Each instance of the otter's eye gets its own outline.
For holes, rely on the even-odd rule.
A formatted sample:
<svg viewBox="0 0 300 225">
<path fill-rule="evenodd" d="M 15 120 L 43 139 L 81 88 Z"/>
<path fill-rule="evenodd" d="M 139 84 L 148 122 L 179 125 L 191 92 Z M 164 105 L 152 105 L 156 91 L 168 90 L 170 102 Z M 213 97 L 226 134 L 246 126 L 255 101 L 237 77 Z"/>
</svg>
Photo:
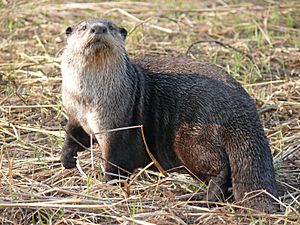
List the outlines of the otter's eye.
<svg viewBox="0 0 300 225">
<path fill-rule="evenodd" d="M 109 25 L 109 30 L 113 30 L 115 28 L 111 25 Z"/>
<path fill-rule="evenodd" d="M 87 27 L 88 26 L 84 25 L 81 27 L 81 30 L 85 31 Z"/>
</svg>

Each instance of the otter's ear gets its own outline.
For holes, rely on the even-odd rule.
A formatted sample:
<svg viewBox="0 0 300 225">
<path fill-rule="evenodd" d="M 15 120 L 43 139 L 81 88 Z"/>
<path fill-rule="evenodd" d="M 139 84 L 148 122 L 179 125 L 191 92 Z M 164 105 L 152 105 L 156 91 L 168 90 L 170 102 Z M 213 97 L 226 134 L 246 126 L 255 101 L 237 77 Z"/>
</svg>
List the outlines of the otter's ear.
<svg viewBox="0 0 300 225">
<path fill-rule="evenodd" d="M 71 33 L 72 35 L 73 29 L 72 27 L 68 27 L 65 31 L 65 32 L 68 37 Z"/>
<path fill-rule="evenodd" d="M 128 33 L 126 29 L 124 28 L 119 28 L 119 30 L 123 38 L 123 40 L 125 40 L 127 36 Z"/>
</svg>

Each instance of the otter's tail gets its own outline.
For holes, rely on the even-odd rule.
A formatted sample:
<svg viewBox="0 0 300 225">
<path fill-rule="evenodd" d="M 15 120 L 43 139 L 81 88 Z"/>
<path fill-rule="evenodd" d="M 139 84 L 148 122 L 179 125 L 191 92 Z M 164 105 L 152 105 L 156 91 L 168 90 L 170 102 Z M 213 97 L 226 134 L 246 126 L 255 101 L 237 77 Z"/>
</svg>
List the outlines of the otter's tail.
<svg viewBox="0 0 300 225">
<path fill-rule="evenodd" d="M 241 130 L 239 130 L 227 135 L 225 147 L 229 159 L 231 170 L 231 175 L 233 190 L 233 194 L 236 201 L 242 201 L 245 206 L 265 211 L 272 211 L 276 210 L 273 199 L 268 195 L 263 193 L 259 194 L 258 190 L 264 190 L 276 197 L 277 197 L 275 174 L 271 152 L 268 141 L 263 132 L 258 132 L 261 134 L 254 133 L 250 134 Z"/>
</svg>

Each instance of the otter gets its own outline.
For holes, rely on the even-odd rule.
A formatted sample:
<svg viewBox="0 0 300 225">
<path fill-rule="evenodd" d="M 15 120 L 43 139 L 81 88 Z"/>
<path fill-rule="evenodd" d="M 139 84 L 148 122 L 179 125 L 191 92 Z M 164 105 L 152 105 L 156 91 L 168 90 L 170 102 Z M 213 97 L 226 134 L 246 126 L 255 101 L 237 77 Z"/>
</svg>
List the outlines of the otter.
<svg viewBox="0 0 300 225">
<path fill-rule="evenodd" d="M 62 55 L 61 71 L 63 79 L 62 84 L 62 97 L 64 106 L 68 116 L 65 139 L 62 147 L 61 162 L 65 168 L 75 168 L 77 153 L 90 146 L 90 135 L 94 133 L 95 141 L 99 144 L 105 163 L 105 180 L 118 179 L 120 175 L 129 175 L 121 169 L 131 172 L 148 164 L 152 161 L 146 151 L 139 129 L 134 129 L 98 134 L 104 130 L 143 124 L 146 141 L 153 155 L 165 171 L 183 165 L 197 177 L 208 184 L 207 196 L 209 201 L 216 201 L 232 186 L 234 199 L 247 206 L 266 211 L 271 211 L 277 207 L 269 195 L 263 194 L 245 199 L 248 193 L 258 190 L 264 190 L 277 198 L 276 183 L 271 151 L 256 109 L 254 102 L 241 85 L 219 66 L 182 57 L 149 57 L 131 60 L 125 48 L 126 30 L 105 19 L 88 19 L 66 29 L 67 43 Z"/>
</svg>

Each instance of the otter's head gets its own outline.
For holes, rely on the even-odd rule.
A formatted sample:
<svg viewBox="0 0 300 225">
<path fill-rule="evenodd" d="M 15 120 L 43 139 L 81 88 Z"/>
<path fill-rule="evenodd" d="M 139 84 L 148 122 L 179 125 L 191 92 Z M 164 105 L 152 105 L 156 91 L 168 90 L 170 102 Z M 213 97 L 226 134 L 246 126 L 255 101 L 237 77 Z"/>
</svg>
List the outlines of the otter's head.
<svg viewBox="0 0 300 225">
<path fill-rule="evenodd" d="M 68 27 L 66 30 L 67 40 L 67 45 L 65 49 L 64 54 L 68 59 L 74 61 L 80 60 L 95 61 L 100 61 L 105 62 L 105 58 L 111 62 L 112 58 L 118 59 L 123 58 L 126 54 L 125 45 L 124 41 L 127 35 L 127 31 L 123 28 L 119 27 L 110 21 L 103 19 L 91 19 L 89 20 L 83 21 L 72 27 Z"/>
</svg>

